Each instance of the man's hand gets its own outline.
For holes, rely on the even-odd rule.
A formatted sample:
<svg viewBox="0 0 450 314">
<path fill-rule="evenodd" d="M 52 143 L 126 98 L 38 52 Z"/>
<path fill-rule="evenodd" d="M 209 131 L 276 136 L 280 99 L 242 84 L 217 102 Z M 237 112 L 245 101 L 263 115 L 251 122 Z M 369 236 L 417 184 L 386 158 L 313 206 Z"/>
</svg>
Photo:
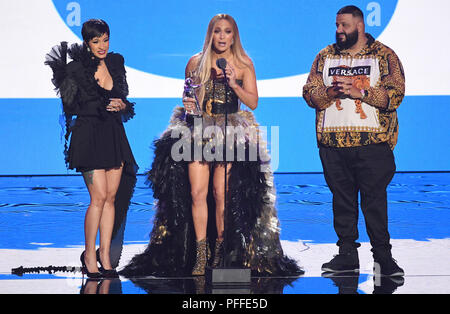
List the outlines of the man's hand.
<svg viewBox="0 0 450 314">
<path fill-rule="evenodd" d="M 337 96 L 333 98 L 343 98 L 362 99 L 363 95 L 362 96 L 361 90 L 353 86 L 353 79 L 350 77 L 337 77 L 333 83 L 333 88 L 329 88 L 327 92 L 331 98 L 332 97 L 335 92 Z"/>
</svg>

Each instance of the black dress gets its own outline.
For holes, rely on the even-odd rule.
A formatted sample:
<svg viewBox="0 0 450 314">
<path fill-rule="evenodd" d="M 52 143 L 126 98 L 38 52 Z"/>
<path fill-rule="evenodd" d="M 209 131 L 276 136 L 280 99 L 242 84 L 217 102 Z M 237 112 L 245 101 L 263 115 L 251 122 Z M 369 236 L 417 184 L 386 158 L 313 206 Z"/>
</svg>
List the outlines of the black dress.
<svg viewBox="0 0 450 314">
<path fill-rule="evenodd" d="M 64 117 L 66 128 L 65 160 L 69 169 L 76 169 L 77 173 L 97 169 L 108 169 L 123 166 L 121 181 L 116 195 L 115 206 L 116 211 L 111 250 L 111 262 L 114 268 L 118 265 L 122 249 L 126 215 L 136 182 L 137 165 L 127 139 L 123 123 L 134 116 L 134 104 L 127 100 L 128 90 L 123 56 L 116 53 L 108 53 L 105 62 L 113 81 L 113 87 L 110 91 L 100 87 L 94 77 L 98 67 L 100 60 L 87 51 L 82 45 L 74 44 L 68 49 L 66 41 L 55 47 L 47 54 L 45 64 L 51 67 L 54 75 L 52 80 L 62 100 Z M 110 102 L 109 98 L 121 98 L 126 105 L 126 109 L 120 112 L 110 112 L 105 109 Z M 67 54 L 74 60 L 67 64 Z"/>
<path fill-rule="evenodd" d="M 193 138 L 185 147 L 177 146 L 180 142 L 180 134 L 186 134 L 187 129 L 191 130 L 190 134 L 195 137 L 196 122 L 190 124 L 184 108 L 180 107 L 175 108 L 169 126 L 159 139 L 154 142 L 154 158 L 151 170 L 147 174 L 148 179 L 156 200 L 156 210 L 150 242 L 144 252 L 135 256 L 119 273 L 130 278 L 150 275 L 163 277 L 180 276 L 190 276 L 195 262 L 196 248 L 191 206 L 192 202 L 190 183 L 188 173 L 188 165 L 193 159 L 213 167 L 218 163 L 223 163 L 225 150 L 219 151 L 219 145 L 214 145 L 220 141 L 226 125 L 242 129 L 243 133 L 226 144 L 235 146 L 235 154 L 229 174 L 224 236 L 226 241 L 224 256 L 226 266 L 251 268 L 254 276 L 298 276 L 304 273 L 295 260 L 284 255 L 280 240 L 280 226 L 275 207 L 276 193 L 266 145 L 261 137 L 258 125 L 252 112 L 239 110 L 239 99 L 232 89 L 227 88 L 223 82 L 210 80 L 205 87 L 205 97 L 201 121 L 202 129 L 212 137 L 203 137 L 197 141 Z M 217 235 L 215 228 L 215 204 L 213 193 L 212 178 L 210 181 L 208 196 L 208 238 L 212 248 Z M 180 152 L 189 148 L 191 143 L 192 149 L 185 159 L 174 158 L 174 147 L 180 147 Z M 200 159 L 195 158 L 195 145 L 200 145 L 203 153 Z M 258 158 L 250 158 L 254 151 L 259 151 Z M 217 157 L 214 161 L 207 160 L 208 154 Z M 243 148 L 243 154 L 239 156 L 238 147 Z M 214 132 L 208 133 L 208 128 Z"/>
</svg>

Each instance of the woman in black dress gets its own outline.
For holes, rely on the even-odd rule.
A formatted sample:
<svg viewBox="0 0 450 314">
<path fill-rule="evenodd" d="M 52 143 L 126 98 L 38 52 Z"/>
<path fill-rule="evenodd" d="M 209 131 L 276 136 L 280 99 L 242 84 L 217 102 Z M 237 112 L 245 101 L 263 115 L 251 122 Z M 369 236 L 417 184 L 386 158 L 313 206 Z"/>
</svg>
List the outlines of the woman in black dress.
<svg viewBox="0 0 450 314">
<path fill-rule="evenodd" d="M 134 105 L 126 99 L 128 92 L 123 57 L 116 53 L 108 53 L 110 31 L 108 25 L 102 20 L 87 20 L 82 27 L 83 45 L 74 44 L 68 49 L 66 41 L 53 48 L 46 58 L 46 62 L 53 70 L 53 82 L 62 100 L 66 129 L 65 157 L 68 168 L 81 172 L 90 195 L 90 203 L 85 216 L 85 249 L 80 258 L 85 272 L 91 277 L 117 277 L 117 273 L 114 269 L 118 264 L 121 254 L 126 214 L 136 181 L 137 166 L 125 133 L 123 123 L 134 116 Z M 100 230 L 100 247 L 96 252 L 96 238 Z M 67 52 L 73 60 L 66 65 Z M 70 137 L 70 144 L 67 146 Z"/>
<path fill-rule="evenodd" d="M 240 109 L 241 102 L 253 111 L 257 107 L 258 99 L 255 71 L 252 62 L 242 47 L 236 22 L 232 17 L 226 14 L 218 14 L 210 21 L 202 51 L 190 59 L 186 67 L 186 77 L 201 85 L 197 91 L 199 103 L 202 108 L 201 116 L 192 122 L 188 115 L 196 110 L 195 99 L 185 94 L 183 98 L 184 107 L 175 108 L 168 128 L 155 143 L 155 157 L 148 175 L 157 205 L 150 242 L 144 252 L 135 256 L 120 273 L 126 277 L 147 276 L 169 276 L 204 275 L 206 266 L 210 261 L 212 267 L 226 266 L 251 268 L 253 274 L 260 276 L 298 276 L 304 273 L 296 262 L 284 255 L 279 236 L 280 232 L 275 206 L 276 195 L 267 149 L 260 136 L 258 125 L 251 111 Z M 232 138 L 224 147 L 221 141 L 226 126 L 242 130 L 242 134 Z M 225 71 L 216 65 L 218 59 L 227 59 L 227 64 Z M 235 147 L 232 160 L 224 153 L 230 146 Z M 180 135 L 190 143 L 180 150 Z M 196 141 L 196 125 L 200 125 L 201 139 Z M 198 159 L 194 154 L 198 145 L 202 156 Z M 250 157 L 256 150 L 260 154 L 255 158 Z M 245 153 L 238 157 L 240 148 Z M 206 135 L 209 130 L 214 130 L 213 134 Z"/>
</svg>

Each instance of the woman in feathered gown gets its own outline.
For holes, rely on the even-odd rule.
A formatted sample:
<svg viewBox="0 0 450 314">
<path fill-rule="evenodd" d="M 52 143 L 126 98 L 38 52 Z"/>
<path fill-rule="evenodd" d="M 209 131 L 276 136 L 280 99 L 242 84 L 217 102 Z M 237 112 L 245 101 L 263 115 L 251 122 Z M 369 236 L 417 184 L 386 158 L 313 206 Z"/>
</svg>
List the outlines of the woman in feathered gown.
<svg viewBox="0 0 450 314">
<path fill-rule="evenodd" d="M 251 268 L 253 275 L 266 276 L 297 276 L 304 273 L 295 261 L 284 255 L 280 242 L 280 230 L 275 208 L 276 194 L 265 143 L 261 139 L 257 123 L 251 111 L 240 110 L 241 101 L 252 110 L 257 107 L 258 97 L 255 72 L 252 62 L 242 47 L 237 26 L 233 18 L 225 14 L 219 14 L 210 21 L 204 45 L 203 51 L 190 59 L 186 68 L 186 76 L 199 85 L 194 97 L 185 93 L 183 99 L 184 107 L 175 108 L 168 128 L 154 144 L 154 158 L 151 170 L 147 174 L 157 204 L 150 241 L 144 252 L 135 256 L 119 273 L 127 277 L 134 277 L 151 275 L 164 277 L 194 275 L 203 275 L 208 262 L 213 267 L 222 266 Z M 196 112 L 196 97 L 203 108 L 199 118 L 189 114 Z M 236 131 L 236 136 L 228 137 L 225 145 L 225 126 Z M 223 72 L 216 63 L 217 59 L 225 59 L 227 64 Z"/>
<path fill-rule="evenodd" d="M 134 116 L 134 104 L 127 100 L 128 90 L 123 57 L 116 53 L 108 53 L 110 32 L 107 24 L 102 20 L 89 20 L 83 24 L 82 32 L 83 38 L 83 45 L 73 44 L 69 49 L 66 42 L 53 48 L 46 58 L 45 64 L 49 65 L 53 71 L 53 82 L 62 100 L 66 131 L 65 157 L 68 168 L 82 173 L 90 195 L 90 202 L 85 219 L 85 250 L 80 258 L 85 272 L 91 277 L 117 277 L 117 273 L 114 269 L 118 265 L 121 254 L 127 210 L 135 187 L 137 166 L 125 133 L 123 123 Z M 98 230 L 100 233 L 100 247 L 96 253 L 95 244 Z M 73 59 L 67 65 L 67 53 Z M 101 269 L 97 268 L 100 261 Z"/>
</svg>

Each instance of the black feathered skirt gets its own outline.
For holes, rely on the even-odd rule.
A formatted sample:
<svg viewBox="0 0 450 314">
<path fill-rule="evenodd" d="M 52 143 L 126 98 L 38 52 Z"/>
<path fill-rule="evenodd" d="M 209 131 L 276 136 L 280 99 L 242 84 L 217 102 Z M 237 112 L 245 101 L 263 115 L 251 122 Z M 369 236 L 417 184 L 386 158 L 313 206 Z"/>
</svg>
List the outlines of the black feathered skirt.
<svg viewBox="0 0 450 314">
<path fill-rule="evenodd" d="M 154 158 L 151 170 L 147 174 L 156 201 L 156 211 L 149 243 L 144 252 L 133 257 L 131 261 L 119 273 L 126 277 L 149 276 L 171 277 L 176 276 L 190 276 L 196 256 L 195 232 L 193 227 L 191 189 L 188 174 L 188 164 L 193 160 L 210 163 L 212 167 L 215 163 L 232 162 L 229 174 L 224 236 L 226 240 L 225 262 L 227 266 L 251 268 L 253 275 L 266 276 L 297 276 L 304 273 L 296 262 L 284 255 L 280 241 L 280 227 L 275 208 L 276 195 L 266 147 L 261 140 L 257 124 L 252 113 L 247 111 L 228 114 L 227 125 L 240 129 L 239 134 L 228 138 L 227 147 L 234 146 L 236 152 L 229 154 L 225 160 L 227 149 L 218 144 L 221 140 L 221 133 L 225 128 L 224 115 L 211 116 L 205 115 L 196 123 L 190 125 L 185 122 L 185 110 L 179 106 L 174 112 L 167 130 L 154 143 Z M 208 195 L 208 238 L 213 246 L 217 234 L 215 227 L 215 205 L 212 189 L 212 179 Z M 195 156 L 196 145 L 200 145 L 203 154 Z M 200 136 L 194 135 L 196 127 L 202 131 Z M 210 160 L 211 156 L 216 156 L 218 160 Z M 193 142 L 188 141 L 189 135 Z M 258 153 L 254 157 L 255 149 Z"/>
</svg>

